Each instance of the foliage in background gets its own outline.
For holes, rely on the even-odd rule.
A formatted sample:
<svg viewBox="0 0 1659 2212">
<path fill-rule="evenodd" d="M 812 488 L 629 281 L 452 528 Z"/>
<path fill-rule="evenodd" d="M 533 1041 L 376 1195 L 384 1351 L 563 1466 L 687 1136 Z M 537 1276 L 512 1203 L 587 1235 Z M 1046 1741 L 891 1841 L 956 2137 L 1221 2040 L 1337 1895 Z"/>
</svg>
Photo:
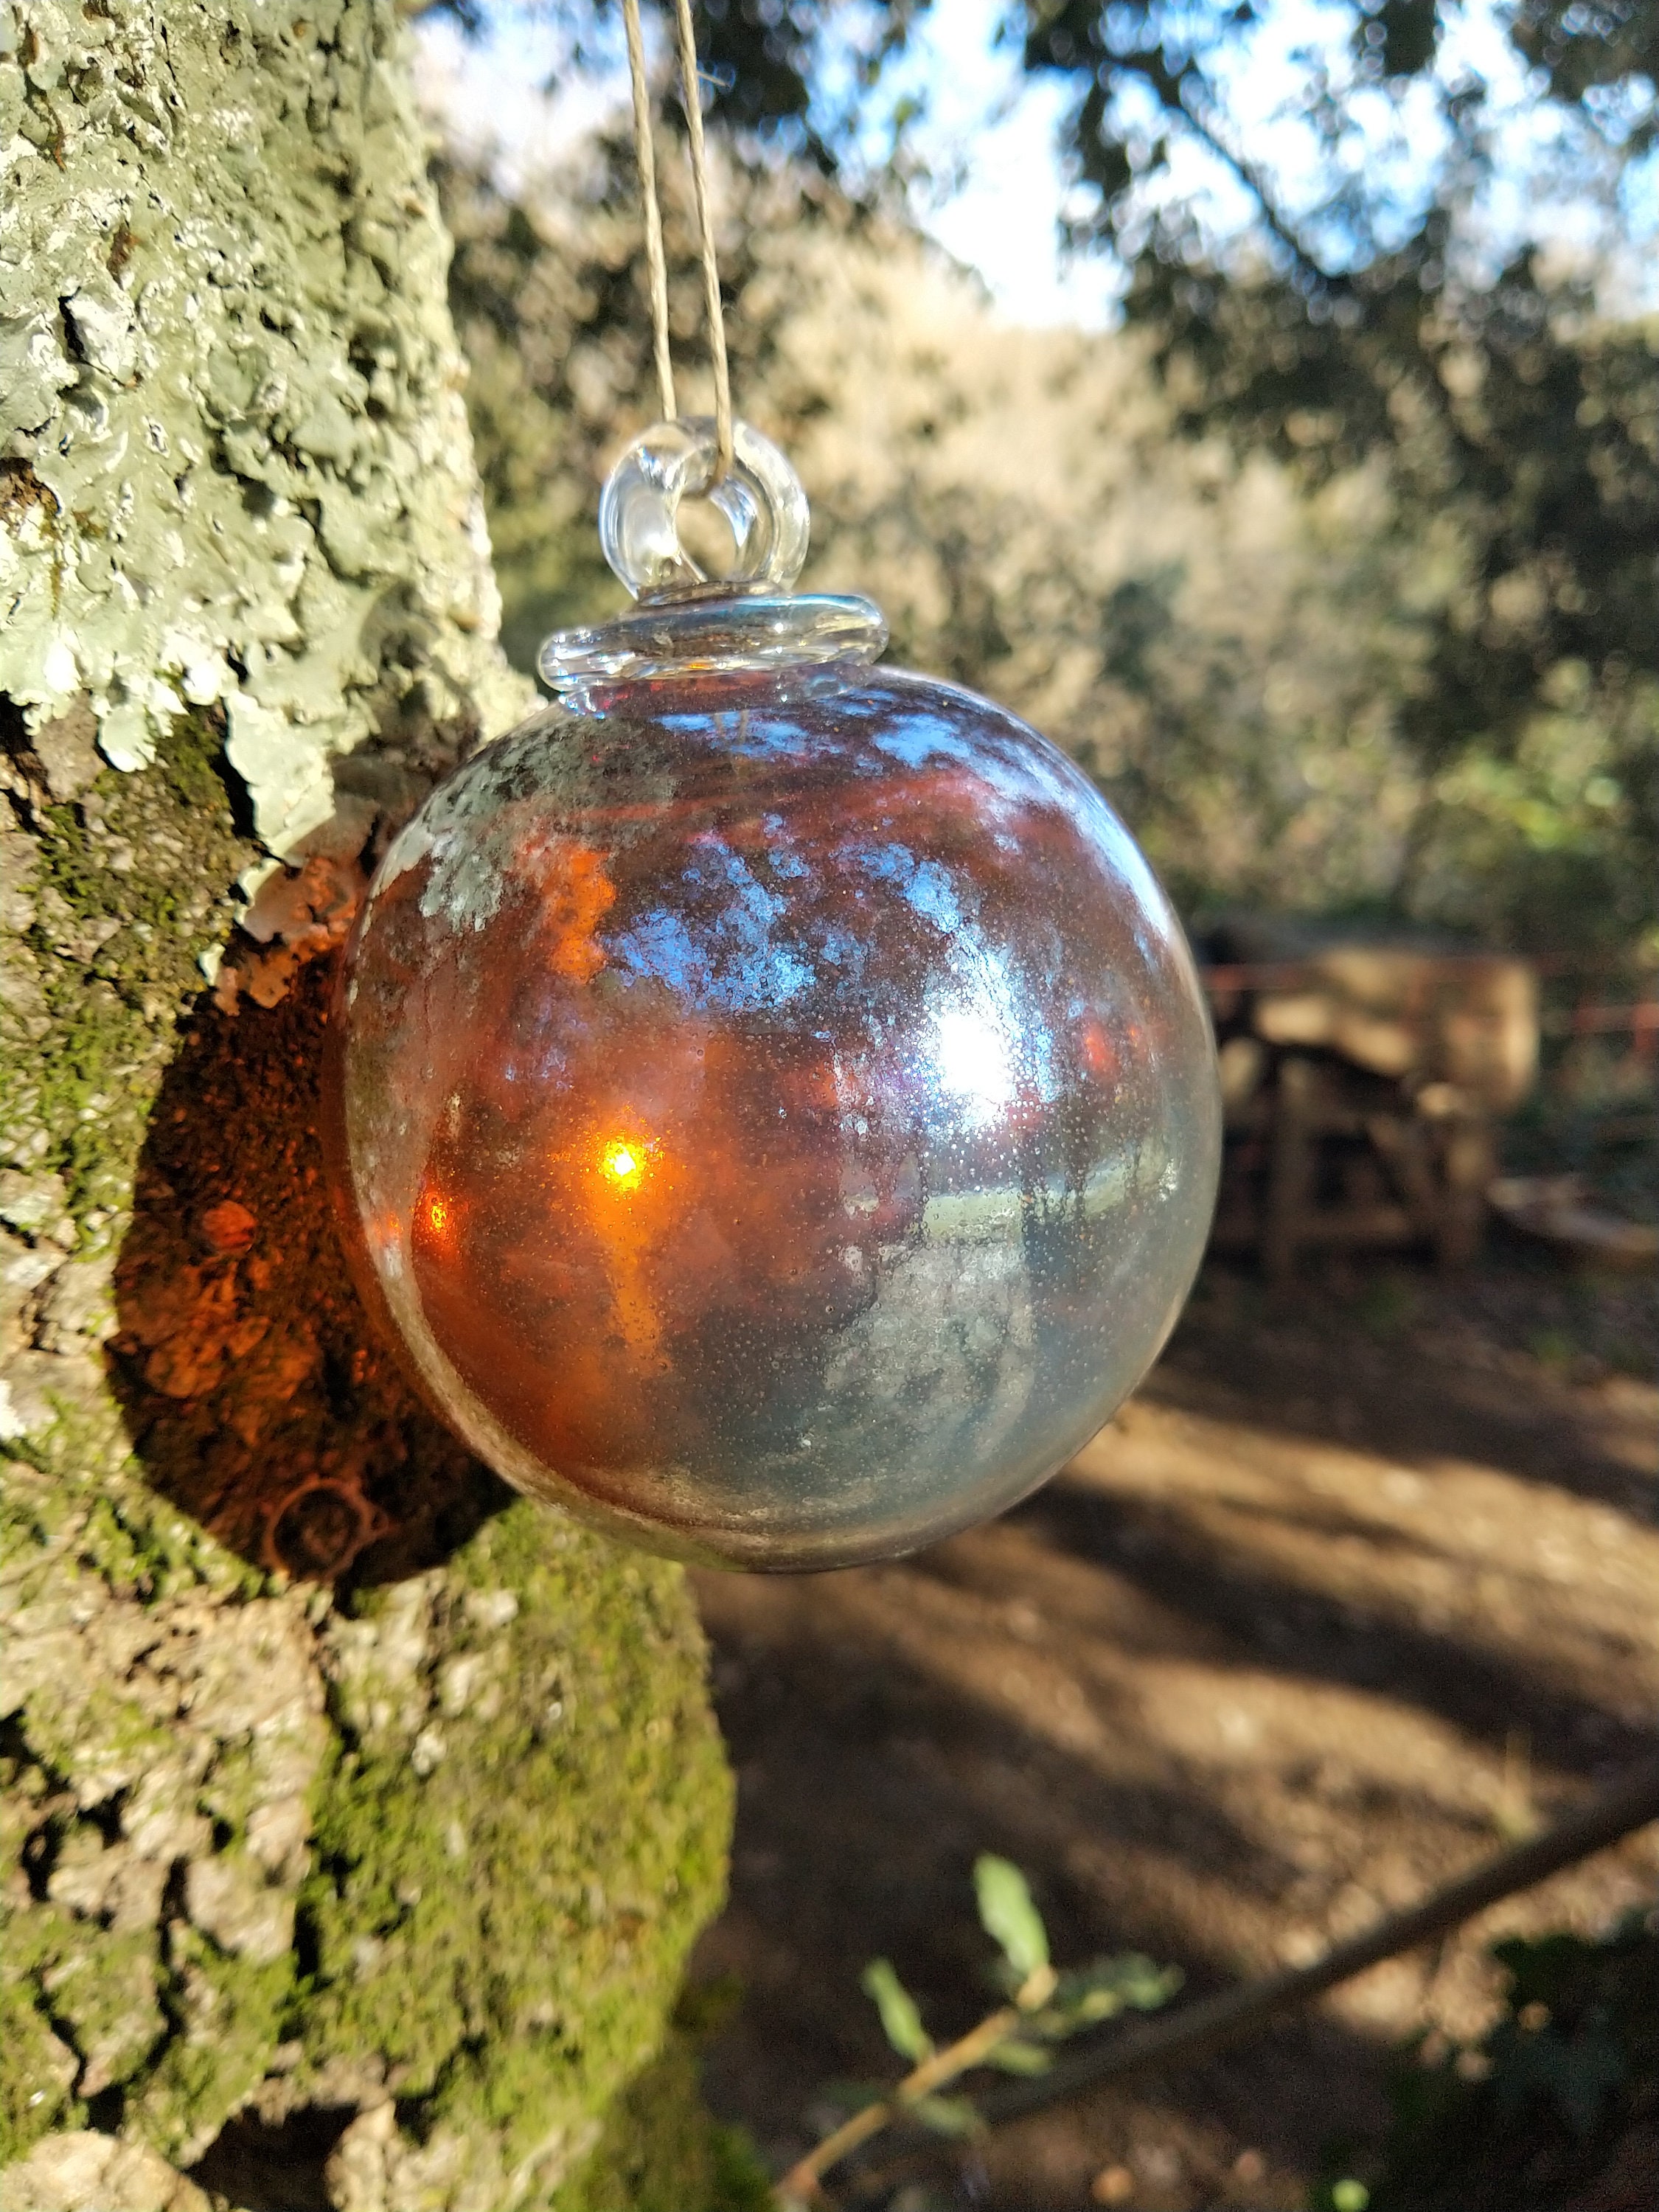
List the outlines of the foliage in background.
<svg viewBox="0 0 1659 2212">
<path fill-rule="evenodd" d="M 1540 943 L 1574 936 L 1617 945 L 1653 925 L 1659 830 L 1659 318 L 1619 322 L 1597 299 L 1607 269 L 1547 237 L 1594 234 L 1615 252 L 1627 236 L 1626 186 L 1656 142 L 1659 15 L 1634 0 L 1595 8 L 1529 0 L 1494 15 L 1492 37 L 1530 71 L 1520 104 L 1467 59 L 1469 10 L 1425 0 L 1350 0 L 1289 64 L 1273 136 L 1304 155 L 1276 172 L 1237 110 L 1238 58 L 1273 11 L 1204 0 L 1196 9 L 1159 0 L 1022 0 L 1025 65 L 1076 88 L 1066 133 L 1084 207 L 1073 233 L 1115 252 L 1128 269 L 1127 321 L 1147 334 L 1183 430 L 1227 433 L 1246 452 L 1273 452 L 1311 486 L 1367 463 L 1382 468 L 1400 515 L 1435 519 L 1460 544 L 1458 585 L 1429 612 L 1421 680 L 1403 704 L 1400 732 L 1436 788 L 1403 877 L 1403 902 L 1480 931 Z M 1225 235 L 1173 181 L 1180 157 L 1197 151 L 1230 181 L 1243 211 Z M 1519 218 L 1498 211 L 1504 178 L 1521 179 Z"/>
<path fill-rule="evenodd" d="M 1638 2204 L 1659 2164 L 1659 1910 L 1635 1912 L 1607 1936 L 1590 1942 L 1565 1933 L 1500 1942 L 1492 1952 L 1510 1977 L 1504 2011 L 1492 2029 L 1469 2050 L 1448 2050 L 1431 2065 L 1408 2060 L 1395 2076 L 1393 2126 L 1365 2182 L 1349 2171 L 1316 2195 L 1322 2212 L 1543 2212 L 1569 2203 L 1593 2181 L 1603 2185 L 1597 2203 Z"/>
<path fill-rule="evenodd" d="M 1160 1969 L 1139 1953 L 1101 1959 L 1081 1969 L 1056 1971 L 1051 1963 L 1047 1931 L 1023 1873 L 1008 1860 L 987 1853 L 975 1861 L 974 1878 L 980 1923 L 1000 1948 L 991 1975 L 1006 2000 L 963 2036 L 941 2049 L 927 2032 L 918 2006 L 888 1960 L 878 1958 L 867 1965 L 860 1984 L 877 2007 L 886 2040 L 911 2069 L 897 2085 L 835 2084 L 825 2092 L 827 2100 L 848 2106 L 851 2116 L 783 2176 L 776 2192 L 779 2212 L 823 2201 L 823 2176 L 884 2130 L 909 2121 L 950 2140 L 981 2133 L 986 2123 L 970 2096 L 945 2093 L 966 2075 L 988 2068 L 1021 2076 L 1045 2074 L 1052 2064 L 1050 2047 L 1128 2009 L 1152 2010 L 1164 2004 L 1181 1984 L 1179 1970 Z"/>
<path fill-rule="evenodd" d="M 791 453 L 814 506 L 812 583 L 870 592 L 893 622 L 896 655 L 989 691 L 1066 744 L 1121 807 L 1180 901 L 1391 913 L 1522 945 L 1629 946 L 1650 924 L 1659 841 L 1659 684 L 1626 663 L 1551 660 L 1528 706 L 1450 732 L 1445 704 L 1445 639 L 1500 640 L 1465 506 L 1414 489 L 1388 456 L 1321 467 L 1200 432 L 1174 383 L 1153 375 L 1146 337 L 1010 330 L 992 314 L 979 288 L 893 215 L 801 165 L 740 160 L 727 149 L 721 161 L 722 253 L 739 407 Z M 525 667 L 547 629 L 618 605 L 594 533 L 599 480 L 618 446 L 651 417 L 653 392 L 630 166 L 625 148 L 601 138 L 542 174 L 515 204 L 493 185 L 485 161 L 451 155 L 441 176 L 457 247 L 452 285 L 513 656 Z M 679 163 L 666 163 L 675 349 L 691 405 L 703 383 L 699 291 Z M 1521 580 L 1495 601 L 1517 635 L 1535 608 Z"/>
</svg>

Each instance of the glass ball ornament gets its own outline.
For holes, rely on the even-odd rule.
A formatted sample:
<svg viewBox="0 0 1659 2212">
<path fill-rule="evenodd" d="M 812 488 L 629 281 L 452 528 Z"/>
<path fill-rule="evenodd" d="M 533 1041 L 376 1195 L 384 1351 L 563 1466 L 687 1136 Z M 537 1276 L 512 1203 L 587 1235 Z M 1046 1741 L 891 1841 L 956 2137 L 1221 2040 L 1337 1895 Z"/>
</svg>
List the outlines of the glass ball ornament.
<svg viewBox="0 0 1659 2212">
<path fill-rule="evenodd" d="M 1147 863 L 1099 791 L 1062 752 L 1002 708 L 953 684 L 876 666 L 886 625 L 867 599 L 790 593 L 807 545 L 806 501 L 783 456 L 741 425 L 732 468 L 715 484 L 712 424 L 664 424 L 634 442 L 607 483 L 600 518 L 606 557 L 641 603 L 617 622 L 550 638 L 540 665 L 556 701 L 476 754 L 435 790 L 385 852 L 343 962 L 330 1036 L 329 1170 L 360 1278 L 428 1397 L 474 1449 L 518 1488 L 649 1548 L 732 1568 L 818 1569 L 902 1553 L 1006 1508 L 1048 1478 L 1109 1419 L 1162 1346 L 1198 1267 L 1216 1191 L 1221 1119 L 1211 1028 L 1185 938 Z M 680 545 L 676 510 L 689 493 L 722 509 L 737 549 L 731 575 L 712 584 Z"/>
</svg>

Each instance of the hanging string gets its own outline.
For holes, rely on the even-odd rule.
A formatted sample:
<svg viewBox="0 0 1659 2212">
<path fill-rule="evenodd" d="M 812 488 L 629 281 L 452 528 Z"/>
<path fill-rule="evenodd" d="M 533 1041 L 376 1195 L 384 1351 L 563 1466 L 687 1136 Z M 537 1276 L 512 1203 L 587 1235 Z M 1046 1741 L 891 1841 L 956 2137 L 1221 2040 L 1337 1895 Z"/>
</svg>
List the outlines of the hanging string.
<svg viewBox="0 0 1659 2212">
<path fill-rule="evenodd" d="M 672 421 L 678 416 L 670 351 L 666 271 L 661 219 L 657 192 L 650 106 L 638 0 L 623 0 L 633 106 L 635 148 L 642 206 L 653 333 L 654 359 L 664 419 Z"/>
<path fill-rule="evenodd" d="M 725 477 L 733 456 L 730 376 L 714 229 L 690 0 L 676 0 L 678 43 L 683 100 L 686 118 L 714 388 L 717 459 L 709 489 Z M 667 284 L 639 0 L 623 0 L 634 116 L 635 143 L 644 216 L 656 370 L 665 419 L 678 419 L 670 352 Z"/>
<path fill-rule="evenodd" d="M 718 483 L 726 475 L 733 457 L 730 380 L 708 177 L 695 39 L 690 0 L 676 0 L 682 94 L 687 119 L 696 208 L 699 227 L 709 343 L 715 391 L 715 414 L 718 458 L 713 482 Z"/>
</svg>

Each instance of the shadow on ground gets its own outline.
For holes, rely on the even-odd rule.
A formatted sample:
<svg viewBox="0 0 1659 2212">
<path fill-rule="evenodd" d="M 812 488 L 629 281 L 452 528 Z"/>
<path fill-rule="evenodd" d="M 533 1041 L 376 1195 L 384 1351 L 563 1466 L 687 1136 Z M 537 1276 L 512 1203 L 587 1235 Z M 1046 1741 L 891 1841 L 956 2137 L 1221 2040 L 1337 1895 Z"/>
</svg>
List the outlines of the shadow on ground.
<svg viewBox="0 0 1659 2212">
<path fill-rule="evenodd" d="M 830 2118 L 823 2085 L 896 2073 L 857 1978 L 869 1957 L 890 1956 L 940 2036 L 965 2027 L 991 2000 L 970 1887 L 975 1854 L 1000 1850 L 1030 1874 L 1063 1961 L 1133 1947 L 1182 1966 L 1190 1994 L 1301 1960 L 1437 1886 L 1650 1744 L 1659 1705 L 1659 1519 L 1654 1451 L 1659 1394 L 1617 1375 L 1573 1384 L 1473 1325 L 1453 1328 L 1428 1288 L 1418 1327 L 1378 1334 L 1354 1305 L 1315 1293 L 1266 1305 L 1244 1279 L 1212 1273 L 1165 1359 L 1136 1402 L 1054 1484 L 1006 1519 L 896 1565 L 789 1583 L 698 1577 L 720 1710 L 741 1787 L 732 1906 L 702 1949 L 700 1971 L 741 1977 L 747 2002 L 709 2056 L 710 2097 L 781 2156 L 799 2150 Z M 1388 2050 L 1422 2027 L 1470 2034 L 1484 2023 L 1496 1985 L 1484 1948 L 1497 1933 L 1566 1923 L 1590 1930 L 1654 1886 L 1650 1836 L 1510 1902 L 1435 1954 L 1386 1962 L 1309 2017 L 1200 2067 L 1091 2095 L 999 2134 L 969 2164 L 958 2201 L 1000 2212 L 1122 2202 L 1154 2212 L 1208 2205 L 1297 2206 L 1332 2142 L 1375 2128 Z"/>
</svg>

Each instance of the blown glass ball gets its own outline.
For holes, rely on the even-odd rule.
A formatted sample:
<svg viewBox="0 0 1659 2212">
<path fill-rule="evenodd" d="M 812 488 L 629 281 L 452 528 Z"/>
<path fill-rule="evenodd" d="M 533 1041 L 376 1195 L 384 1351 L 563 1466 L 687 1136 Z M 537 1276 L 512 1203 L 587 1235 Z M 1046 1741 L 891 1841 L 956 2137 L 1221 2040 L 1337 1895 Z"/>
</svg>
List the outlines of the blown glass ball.
<svg viewBox="0 0 1659 2212">
<path fill-rule="evenodd" d="M 560 696 L 438 787 L 384 855 L 343 967 L 333 1030 L 331 1171 L 361 1273 L 427 1393 L 469 1443 L 515 1486 L 653 1549 L 729 1567 L 813 1569 L 900 1553 L 1000 1510 L 1040 1484 L 1109 1419 L 1162 1346 L 1200 1260 L 1218 1172 L 1219 1112 L 1210 1026 L 1183 934 L 1142 855 L 1098 791 L 1061 752 L 1004 710 L 954 685 L 872 666 L 886 632 L 869 602 L 787 594 L 805 548 L 805 503 L 780 454 L 740 426 L 736 466 L 715 489 L 738 543 L 737 576 L 711 591 L 677 545 L 673 509 L 714 473 L 708 425 L 652 431 L 618 465 L 601 518 L 608 550 L 643 603 L 616 624 L 550 640 L 543 666 Z"/>
</svg>

